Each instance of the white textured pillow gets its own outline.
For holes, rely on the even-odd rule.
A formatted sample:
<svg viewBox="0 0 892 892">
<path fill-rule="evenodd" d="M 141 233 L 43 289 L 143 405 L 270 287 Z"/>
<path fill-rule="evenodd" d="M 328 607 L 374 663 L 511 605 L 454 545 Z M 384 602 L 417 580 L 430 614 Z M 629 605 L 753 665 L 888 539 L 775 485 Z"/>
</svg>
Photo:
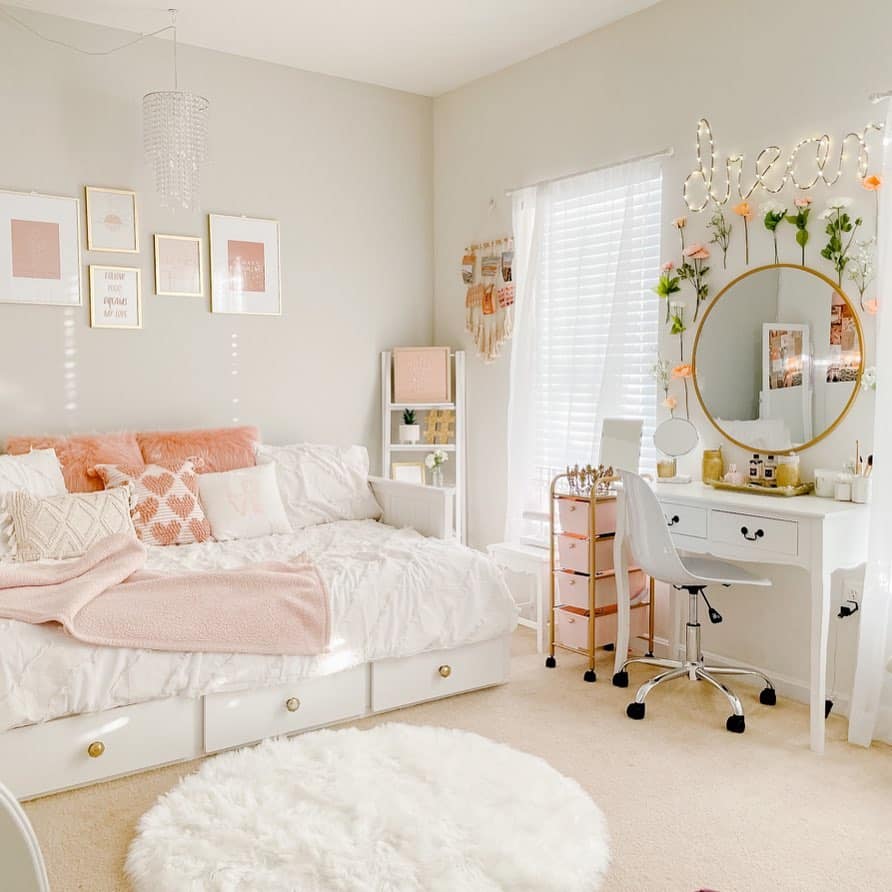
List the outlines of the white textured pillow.
<svg viewBox="0 0 892 892">
<path fill-rule="evenodd" d="M 367 449 L 361 446 L 338 447 L 326 445 L 295 444 L 287 446 L 258 445 L 256 454 L 257 466 L 275 464 L 280 489 L 288 517 L 294 529 L 341 520 L 378 519 L 383 513 L 369 486 L 369 461 Z"/>
<path fill-rule="evenodd" d="M 80 556 L 92 545 L 111 535 L 122 533 L 136 537 L 130 513 L 130 487 L 120 487 L 112 490 L 87 493 L 75 493 L 39 499 L 25 492 L 13 492 L 6 497 L 8 510 L 11 517 L 11 545 L 16 561 L 30 561 L 44 559 L 60 559 Z"/>
<path fill-rule="evenodd" d="M 292 532 L 279 491 L 274 468 L 270 466 L 255 466 L 223 472 L 198 474 L 199 495 L 214 538 L 220 540 L 251 538 L 273 534 Z"/>
<path fill-rule="evenodd" d="M 6 529 L 10 521 L 5 505 L 5 494 L 16 491 L 24 491 L 38 498 L 61 495 L 67 492 L 63 477 L 60 463 L 53 449 L 43 449 L 20 455 L 0 455 L 0 560 L 11 557 L 11 549 Z"/>
</svg>

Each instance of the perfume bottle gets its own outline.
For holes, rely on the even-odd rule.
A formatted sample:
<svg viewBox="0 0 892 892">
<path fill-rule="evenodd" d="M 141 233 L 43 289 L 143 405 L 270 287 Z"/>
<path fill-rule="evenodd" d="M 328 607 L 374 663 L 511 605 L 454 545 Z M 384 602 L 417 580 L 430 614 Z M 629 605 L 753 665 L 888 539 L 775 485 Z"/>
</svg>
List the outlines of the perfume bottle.
<svg viewBox="0 0 892 892">
<path fill-rule="evenodd" d="M 765 485 L 776 486 L 777 466 L 776 456 L 769 454 L 764 462 L 762 475 Z"/>
<path fill-rule="evenodd" d="M 754 453 L 752 458 L 749 463 L 749 483 L 761 483 L 763 474 L 763 462 L 760 455 L 758 453 Z"/>
</svg>

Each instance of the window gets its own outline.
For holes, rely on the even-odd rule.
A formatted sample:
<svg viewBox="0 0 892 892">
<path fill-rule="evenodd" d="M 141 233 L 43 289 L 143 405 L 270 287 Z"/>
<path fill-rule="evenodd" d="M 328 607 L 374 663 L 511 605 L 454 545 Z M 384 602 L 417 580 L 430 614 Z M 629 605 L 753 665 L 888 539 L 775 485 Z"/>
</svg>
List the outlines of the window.
<svg viewBox="0 0 892 892">
<path fill-rule="evenodd" d="M 509 489 L 521 487 L 525 493 L 522 503 L 509 497 L 509 511 L 521 510 L 521 523 L 515 518 L 515 533 L 525 540 L 547 538 L 543 524 L 550 479 L 569 465 L 597 464 L 601 427 L 605 417 L 643 417 L 642 468 L 652 469 L 657 461 L 652 439 L 656 420 L 657 385 L 651 372 L 658 353 L 659 302 L 651 290 L 659 275 L 661 212 L 661 170 L 658 160 L 632 163 L 536 187 L 535 195 L 527 195 L 535 219 L 526 246 L 520 237 L 517 251 L 530 253 L 518 263 L 519 275 L 527 274 L 527 288 L 518 281 L 518 328 L 531 327 L 519 342 L 527 345 L 528 357 L 512 356 L 512 400 L 509 449 L 527 458 L 522 471 L 509 458 Z M 516 436 L 527 438 L 526 446 L 520 448 Z M 515 195 L 515 219 L 520 209 Z M 527 205 L 520 212 L 531 213 Z"/>
</svg>

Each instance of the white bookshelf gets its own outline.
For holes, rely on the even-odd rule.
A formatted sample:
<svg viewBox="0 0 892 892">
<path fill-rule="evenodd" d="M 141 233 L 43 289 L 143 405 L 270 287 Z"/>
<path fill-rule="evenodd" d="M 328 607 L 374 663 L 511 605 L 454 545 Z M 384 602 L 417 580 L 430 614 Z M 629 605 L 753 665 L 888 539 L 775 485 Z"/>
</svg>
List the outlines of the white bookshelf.
<svg viewBox="0 0 892 892">
<path fill-rule="evenodd" d="M 464 543 L 466 539 L 466 497 L 467 475 L 465 351 L 453 351 L 450 355 L 453 401 L 432 403 L 393 403 L 392 398 L 393 393 L 392 356 L 390 350 L 381 353 L 382 452 L 381 476 L 391 478 L 391 462 L 404 460 L 421 461 L 429 453 L 439 449 L 449 453 L 449 460 L 443 468 L 448 488 L 454 492 L 454 503 L 453 514 L 456 538 Z M 455 411 L 455 441 L 447 444 L 399 444 L 398 439 L 398 428 L 402 421 L 402 414 L 405 409 L 413 409 L 419 414 L 418 423 L 424 428 L 423 413 L 430 410 L 450 409 Z"/>
</svg>

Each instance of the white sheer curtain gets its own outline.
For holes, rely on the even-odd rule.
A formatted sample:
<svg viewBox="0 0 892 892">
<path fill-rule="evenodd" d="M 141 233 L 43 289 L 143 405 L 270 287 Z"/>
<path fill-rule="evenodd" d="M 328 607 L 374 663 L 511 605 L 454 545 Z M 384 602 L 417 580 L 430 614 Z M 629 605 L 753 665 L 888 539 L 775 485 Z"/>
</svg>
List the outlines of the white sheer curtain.
<svg viewBox="0 0 892 892">
<path fill-rule="evenodd" d="M 890 102 L 884 132 L 883 173 L 885 184 L 880 193 L 880 214 L 877 293 L 879 298 L 876 347 L 877 393 L 875 405 L 873 490 L 870 514 L 868 557 L 860 615 L 857 663 L 849 715 L 849 742 L 869 746 L 872 739 L 892 739 L 892 673 L 892 600 L 892 427 L 889 423 L 889 401 L 892 396 L 892 190 L 892 102 Z"/>
<path fill-rule="evenodd" d="M 534 534 L 527 519 L 547 509 L 547 483 L 567 464 L 596 463 L 602 422 L 605 417 L 644 417 L 643 464 L 654 465 L 652 438 L 656 415 L 656 386 L 651 373 L 657 352 L 659 304 L 650 290 L 659 275 L 661 212 L 661 161 L 651 158 L 521 190 L 513 196 L 516 296 L 508 416 L 508 491 L 505 538 L 511 542 Z"/>
</svg>

